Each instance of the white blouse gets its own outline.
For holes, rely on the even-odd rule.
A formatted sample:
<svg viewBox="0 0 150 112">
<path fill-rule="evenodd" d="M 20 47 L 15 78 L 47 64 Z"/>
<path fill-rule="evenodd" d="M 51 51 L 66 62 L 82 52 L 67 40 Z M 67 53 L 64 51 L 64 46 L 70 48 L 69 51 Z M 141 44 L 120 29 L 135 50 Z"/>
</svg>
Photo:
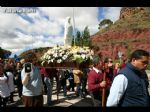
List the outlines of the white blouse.
<svg viewBox="0 0 150 112">
<path fill-rule="evenodd" d="M 8 78 L 9 76 L 8 84 L 10 91 L 10 92 L 14 92 L 15 90 L 14 80 L 14 76 L 11 72 L 7 72 Z"/>
<path fill-rule="evenodd" d="M 10 96 L 10 92 L 7 81 L 7 78 L 4 74 L 1 78 L 0 76 L 0 96 L 4 98 Z"/>
</svg>

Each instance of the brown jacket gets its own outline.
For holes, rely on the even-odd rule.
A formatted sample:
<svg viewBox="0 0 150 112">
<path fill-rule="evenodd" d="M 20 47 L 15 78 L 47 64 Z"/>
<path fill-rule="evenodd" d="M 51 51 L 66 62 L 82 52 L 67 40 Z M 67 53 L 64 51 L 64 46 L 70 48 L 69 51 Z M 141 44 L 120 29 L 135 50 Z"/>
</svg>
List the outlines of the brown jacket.
<svg viewBox="0 0 150 112">
<path fill-rule="evenodd" d="M 83 77 L 83 72 L 81 70 L 75 69 L 77 70 L 73 70 L 74 80 L 74 81 L 76 84 L 81 82 L 80 79 L 82 75 Z"/>
</svg>

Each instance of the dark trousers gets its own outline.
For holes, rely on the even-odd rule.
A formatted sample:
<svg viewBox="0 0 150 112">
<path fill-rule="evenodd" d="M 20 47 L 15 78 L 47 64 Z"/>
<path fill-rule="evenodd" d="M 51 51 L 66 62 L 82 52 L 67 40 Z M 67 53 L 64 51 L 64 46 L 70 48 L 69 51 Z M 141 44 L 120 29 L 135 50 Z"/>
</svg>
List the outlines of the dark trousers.
<svg viewBox="0 0 150 112">
<path fill-rule="evenodd" d="M 41 75 L 44 88 L 44 94 L 47 94 L 47 86 L 44 80 L 44 76 L 42 75 Z"/>
<path fill-rule="evenodd" d="M 17 83 L 18 94 L 21 99 L 22 94 L 22 90 L 23 86 L 21 78 L 21 72 L 19 72 L 17 76 L 16 85 Z"/>
<path fill-rule="evenodd" d="M 0 107 L 3 107 L 1 106 L 6 107 L 6 105 L 8 101 L 8 97 L 4 98 L 3 99 L 0 95 Z"/>
<path fill-rule="evenodd" d="M 43 105 L 43 95 L 35 96 L 24 96 L 24 94 L 22 99 L 23 101 L 23 105 L 24 103 L 25 107 L 42 107 Z"/>
<path fill-rule="evenodd" d="M 85 97 L 88 93 L 86 87 L 87 83 L 87 79 L 86 78 L 82 78 L 81 81 L 82 89 L 81 93 L 82 91 L 82 96 Z"/>
<path fill-rule="evenodd" d="M 22 95 L 22 85 L 19 85 L 18 88 L 18 94 L 20 98 Z"/>
<path fill-rule="evenodd" d="M 101 100 L 102 102 L 102 97 L 100 91 L 96 91 L 98 92 L 90 92 L 90 95 L 92 99 L 94 106 L 95 107 L 101 107 L 102 103 Z"/>
<path fill-rule="evenodd" d="M 67 94 L 67 88 L 66 83 L 66 79 L 61 79 L 63 80 L 58 81 L 58 86 L 57 91 L 58 95 L 61 89 L 62 86 L 63 90 L 64 96 L 68 95 Z"/>
<path fill-rule="evenodd" d="M 72 79 L 70 79 L 69 82 L 68 90 L 72 89 L 73 92 L 74 90 L 74 80 Z"/>
<path fill-rule="evenodd" d="M 79 96 L 81 95 L 81 83 L 76 83 L 76 88 L 77 86 L 76 91 L 76 95 Z"/>
<path fill-rule="evenodd" d="M 90 95 L 92 99 L 94 106 L 100 106 L 101 108 L 102 104 L 102 91 L 98 91 L 96 92 L 90 92 Z M 106 103 L 109 93 L 109 89 L 106 89 L 106 90 L 105 94 L 106 92 L 105 96 L 105 100 L 104 105 L 106 105 Z"/>
<path fill-rule="evenodd" d="M 9 100 L 12 104 L 14 101 L 13 96 L 14 92 L 11 92 L 10 95 Z"/>
</svg>

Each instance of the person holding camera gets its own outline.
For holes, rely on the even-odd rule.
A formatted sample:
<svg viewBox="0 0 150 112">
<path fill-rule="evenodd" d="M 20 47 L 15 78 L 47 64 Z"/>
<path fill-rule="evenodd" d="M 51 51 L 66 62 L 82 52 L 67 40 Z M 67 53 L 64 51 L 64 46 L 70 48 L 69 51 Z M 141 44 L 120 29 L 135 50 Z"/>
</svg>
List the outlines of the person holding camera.
<svg viewBox="0 0 150 112">
<path fill-rule="evenodd" d="M 43 85 L 42 79 L 41 77 L 39 68 L 36 65 L 36 58 L 28 58 L 30 59 L 26 59 L 26 63 L 24 65 L 23 69 L 21 73 L 21 78 L 23 86 L 23 90 L 22 92 L 23 98 L 22 96 L 23 102 L 23 103 L 25 106 L 26 107 L 39 107 L 43 106 L 43 88 L 44 90 Z M 33 60 L 30 60 L 31 59 Z"/>
</svg>

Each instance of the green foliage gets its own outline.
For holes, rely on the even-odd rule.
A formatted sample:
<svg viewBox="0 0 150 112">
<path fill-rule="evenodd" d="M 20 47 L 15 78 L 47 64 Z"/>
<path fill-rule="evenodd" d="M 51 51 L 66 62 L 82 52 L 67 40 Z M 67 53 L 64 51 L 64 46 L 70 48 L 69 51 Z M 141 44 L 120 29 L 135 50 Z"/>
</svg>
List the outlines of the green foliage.
<svg viewBox="0 0 150 112">
<path fill-rule="evenodd" d="M 4 53 L 1 47 L 0 48 L 0 58 L 4 59 L 2 58 L 4 58 Z"/>
<path fill-rule="evenodd" d="M 113 61 L 114 65 L 116 63 L 120 63 L 120 59 L 117 59 Z"/>
<path fill-rule="evenodd" d="M 83 58 L 79 57 L 80 58 L 76 58 L 76 62 L 79 64 L 80 64 L 85 60 Z"/>
<path fill-rule="evenodd" d="M 129 58 L 132 52 L 132 50 L 131 46 L 128 46 L 127 51 L 127 58 Z"/>
<path fill-rule="evenodd" d="M 82 37 L 83 41 L 82 39 L 83 45 L 84 46 L 90 46 L 91 45 L 90 38 L 90 33 L 88 27 L 89 26 L 86 26 L 83 32 Z"/>
<path fill-rule="evenodd" d="M 106 27 L 108 27 L 114 23 L 109 19 L 105 19 L 103 20 L 99 23 L 99 25 L 98 29 L 100 29 L 106 25 L 108 26 Z"/>
<path fill-rule="evenodd" d="M 85 46 L 91 47 L 89 46 L 91 46 L 90 33 L 88 27 L 89 26 L 86 26 L 82 34 L 78 31 L 77 30 L 75 41 L 75 45 L 78 46 L 82 46 L 80 47 Z"/>
<path fill-rule="evenodd" d="M 3 58 L 8 58 L 11 54 L 11 52 L 7 50 L 5 50 L 0 47 L 0 58 L 5 59 Z M 6 55 L 7 53 L 7 57 Z"/>
<path fill-rule="evenodd" d="M 149 20 L 150 16 L 150 8 L 146 8 L 148 9 L 144 9 L 143 11 L 138 11 L 134 13 L 128 17 L 120 19 L 114 23 L 111 27 L 111 28 L 116 30 L 117 29 L 123 28 L 128 30 L 137 29 L 145 29 L 150 28 Z"/>
<path fill-rule="evenodd" d="M 81 34 L 78 30 L 76 34 L 75 45 L 80 46 L 82 46 L 83 42 L 81 41 L 83 41 L 81 35 Z"/>
<path fill-rule="evenodd" d="M 148 64 L 147 69 L 150 70 L 150 64 Z"/>
</svg>

